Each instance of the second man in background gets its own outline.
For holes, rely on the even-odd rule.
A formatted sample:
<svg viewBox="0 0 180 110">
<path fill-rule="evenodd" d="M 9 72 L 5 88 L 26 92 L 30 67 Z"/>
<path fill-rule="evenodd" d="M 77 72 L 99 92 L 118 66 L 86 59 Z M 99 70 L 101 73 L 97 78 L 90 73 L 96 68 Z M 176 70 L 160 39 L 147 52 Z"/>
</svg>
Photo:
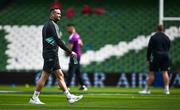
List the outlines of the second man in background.
<svg viewBox="0 0 180 110">
<path fill-rule="evenodd" d="M 68 24 L 67 27 L 67 31 L 71 34 L 69 38 L 69 48 L 77 54 L 77 60 L 76 64 L 74 60 L 76 59 L 73 59 L 73 57 L 70 58 L 69 67 L 67 75 L 67 86 L 69 87 L 71 83 L 73 75 L 75 74 L 78 81 L 80 85 L 79 91 L 80 90 L 87 91 L 87 88 L 84 83 L 80 70 L 80 64 L 81 52 L 81 48 L 83 45 L 83 43 L 79 35 L 76 31 L 74 24 Z"/>
</svg>

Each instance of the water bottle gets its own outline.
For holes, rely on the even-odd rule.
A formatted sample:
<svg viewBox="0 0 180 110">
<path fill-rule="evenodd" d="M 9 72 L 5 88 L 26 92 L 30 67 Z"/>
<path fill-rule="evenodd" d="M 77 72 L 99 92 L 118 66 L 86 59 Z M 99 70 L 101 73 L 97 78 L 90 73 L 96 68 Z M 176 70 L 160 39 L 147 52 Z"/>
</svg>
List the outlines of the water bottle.
<svg viewBox="0 0 180 110">
<path fill-rule="evenodd" d="M 73 60 L 74 64 L 78 64 L 77 56 L 75 56 L 77 55 L 73 56 Z"/>
</svg>

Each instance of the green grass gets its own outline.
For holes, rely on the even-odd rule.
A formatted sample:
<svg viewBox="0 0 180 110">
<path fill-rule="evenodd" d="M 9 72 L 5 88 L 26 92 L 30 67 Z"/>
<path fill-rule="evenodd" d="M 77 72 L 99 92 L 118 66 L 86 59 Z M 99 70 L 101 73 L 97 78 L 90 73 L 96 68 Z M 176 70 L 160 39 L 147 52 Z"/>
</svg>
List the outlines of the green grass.
<svg viewBox="0 0 180 110">
<path fill-rule="evenodd" d="M 180 89 L 171 88 L 171 94 L 167 96 L 163 94 L 163 90 L 160 88 L 152 88 L 152 94 L 150 95 L 139 95 L 137 92 L 142 89 L 138 88 L 119 88 L 113 87 L 99 88 L 93 87 L 89 88 L 89 91 L 85 92 L 79 92 L 77 87 L 75 87 L 71 88 L 71 91 L 76 94 L 84 94 L 84 98 L 81 101 L 74 104 L 68 104 L 66 100 L 66 97 L 61 93 L 63 92 L 58 92 L 58 91 L 57 87 L 44 88 L 42 93 L 40 96 L 41 100 L 47 104 L 45 105 L 34 105 L 28 104 L 29 99 L 31 96 L 34 89 L 33 85 L 27 88 L 24 86 L 11 87 L 9 86 L 0 86 L 0 91 L 4 90 L 13 91 L 22 91 L 22 93 L 19 92 L 15 93 L 1 93 L 0 96 L 0 110 L 33 110 L 52 110 L 56 109 L 65 110 L 179 110 L 180 108 L 179 101 L 180 103 Z"/>
</svg>

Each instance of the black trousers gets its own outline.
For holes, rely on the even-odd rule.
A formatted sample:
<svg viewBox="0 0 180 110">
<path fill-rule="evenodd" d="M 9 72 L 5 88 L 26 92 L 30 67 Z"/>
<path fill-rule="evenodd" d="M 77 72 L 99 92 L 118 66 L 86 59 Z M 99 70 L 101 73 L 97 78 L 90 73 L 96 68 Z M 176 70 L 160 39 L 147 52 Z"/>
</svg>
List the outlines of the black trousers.
<svg viewBox="0 0 180 110">
<path fill-rule="evenodd" d="M 69 67 L 66 77 L 66 83 L 68 87 L 70 86 L 72 79 L 73 75 L 75 74 L 78 81 L 78 82 L 81 86 L 85 84 L 84 83 L 81 72 L 80 71 L 80 64 L 79 63 L 77 64 L 70 63 L 69 66 Z"/>
</svg>

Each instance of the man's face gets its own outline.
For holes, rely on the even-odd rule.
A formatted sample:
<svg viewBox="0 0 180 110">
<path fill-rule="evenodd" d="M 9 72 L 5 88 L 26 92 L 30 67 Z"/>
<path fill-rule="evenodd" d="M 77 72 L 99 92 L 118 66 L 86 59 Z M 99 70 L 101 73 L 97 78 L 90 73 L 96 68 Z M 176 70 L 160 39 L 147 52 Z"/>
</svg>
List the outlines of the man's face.
<svg viewBox="0 0 180 110">
<path fill-rule="evenodd" d="M 54 20 L 59 21 L 61 17 L 61 13 L 60 9 L 55 9 L 53 15 Z"/>
<path fill-rule="evenodd" d="M 67 31 L 70 33 L 72 33 L 73 29 L 73 27 L 71 26 L 67 26 Z"/>
</svg>

